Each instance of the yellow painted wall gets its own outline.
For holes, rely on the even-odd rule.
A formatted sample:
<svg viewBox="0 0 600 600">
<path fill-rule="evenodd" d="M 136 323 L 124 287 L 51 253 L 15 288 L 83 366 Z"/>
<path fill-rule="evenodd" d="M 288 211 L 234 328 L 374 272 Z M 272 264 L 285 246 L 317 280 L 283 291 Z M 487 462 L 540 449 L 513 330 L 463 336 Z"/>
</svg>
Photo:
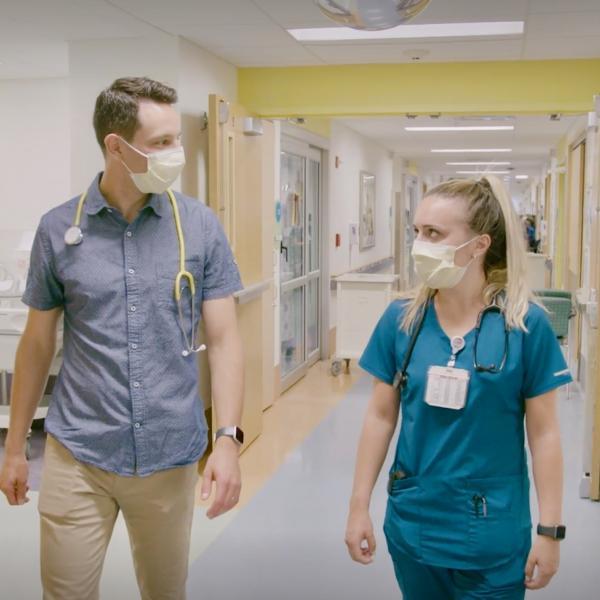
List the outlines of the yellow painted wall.
<svg viewBox="0 0 600 600">
<path fill-rule="evenodd" d="M 586 112 L 593 109 L 593 95 L 600 91 L 600 59 L 580 60 L 479 62 L 451 63 L 339 65 L 310 67 L 244 68 L 238 69 L 238 97 L 241 104 L 261 115 L 270 117 L 301 116 L 388 115 L 410 113 L 427 114 L 437 112 L 457 114 L 534 114 L 554 112 L 569 113 Z"/>
</svg>

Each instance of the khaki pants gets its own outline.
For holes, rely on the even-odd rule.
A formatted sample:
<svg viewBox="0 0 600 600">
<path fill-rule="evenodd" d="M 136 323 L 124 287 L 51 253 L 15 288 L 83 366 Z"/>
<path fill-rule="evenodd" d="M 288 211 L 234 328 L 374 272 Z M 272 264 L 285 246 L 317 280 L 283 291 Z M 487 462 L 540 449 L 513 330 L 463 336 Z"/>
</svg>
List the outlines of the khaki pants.
<svg viewBox="0 0 600 600">
<path fill-rule="evenodd" d="M 41 569 L 44 600 L 97 600 L 99 596 L 99 581 L 107 548 L 119 510 L 123 512 L 129 535 L 139 589 L 143 600 L 184 600 L 187 575 L 191 526 L 194 506 L 195 487 L 198 477 L 196 464 L 155 473 L 147 477 L 123 477 L 77 461 L 65 447 L 48 434 L 39 503 L 39 510 L 41 521 Z"/>
</svg>

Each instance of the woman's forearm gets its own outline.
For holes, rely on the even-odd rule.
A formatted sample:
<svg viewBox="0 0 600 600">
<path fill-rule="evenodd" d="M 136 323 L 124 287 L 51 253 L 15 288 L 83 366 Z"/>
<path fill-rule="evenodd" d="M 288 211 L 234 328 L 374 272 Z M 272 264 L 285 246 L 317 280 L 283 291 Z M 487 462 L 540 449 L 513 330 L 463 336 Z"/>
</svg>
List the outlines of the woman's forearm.
<svg viewBox="0 0 600 600">
<path fill-rule="evenodd" d="M 559 525 L 562 521 L 563 470 L 563 461 L 559 428 L 542 433 L 538 436 L 530 436 L 529 442 L 532 458 L 532 467 L 539 507 L 540 523 L 548 526 Z"/>
<path fill-rule="evenodd" d="M 396 425 L 398 413 L 397 406 L 392 409 L 391 414 L 381 415 L 371 404 L 365 418 L 358 448 L 353 487 L 350 505 L 351 509 L 368 509 L 373 489 L 387 453 Z"/>
</svg>

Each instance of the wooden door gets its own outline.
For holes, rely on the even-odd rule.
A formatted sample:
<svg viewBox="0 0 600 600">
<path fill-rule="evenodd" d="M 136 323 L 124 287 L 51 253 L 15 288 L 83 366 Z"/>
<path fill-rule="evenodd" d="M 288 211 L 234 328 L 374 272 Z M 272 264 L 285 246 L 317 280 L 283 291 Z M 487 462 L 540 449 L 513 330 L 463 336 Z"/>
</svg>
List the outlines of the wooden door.
<svg viewBox="0 0 600 600">
<path fill-rule="evenodd" d="M 233 250 L 245 288 L 238 301 L 238 319 L 245 352 L 245 394 L 242 426 L 246 435 L 246 446 L 260 435 L 262 428 L 262 414 L 264 407 L 272 403 L 274 392 L 274 357 L 272 263 L 272 244 L 274 225 L 275 133 L 272 122 L 262 120 L 263 134 L 244 132 L 244 119 L 251 116 L 244 108 L 212 94 L 209 99 L 209 187 L 208 204 L 218 215 Z M 213 430 L 217 420 L 213 410 L 212 418 Z"/>
<path fill-rule="evenodd" d="M 567 288 L 574 293 L 581 287 L 582 273 L 583 243 L 583 221 L 585 158 L 585 142 L 582 142 L 570 149 L 569 156 L 569 179 L 567 201 L 568 230 L 567 235 Z M 576 316 L 574 320 L 573 351 L 572 355 L 579 361 L 581 349 L 581 316 Z"/>
</svg>

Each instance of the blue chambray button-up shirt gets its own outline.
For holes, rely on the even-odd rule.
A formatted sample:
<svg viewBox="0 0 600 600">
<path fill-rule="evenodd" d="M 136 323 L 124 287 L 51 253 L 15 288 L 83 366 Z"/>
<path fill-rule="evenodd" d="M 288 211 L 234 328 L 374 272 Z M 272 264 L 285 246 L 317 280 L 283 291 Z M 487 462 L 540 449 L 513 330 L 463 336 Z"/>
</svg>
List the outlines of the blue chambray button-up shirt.
<svg viewBox="0 0 600 600">
<path fill-rule="evenodd" d="M 40 311 L 62 306 L 64 313 L 63 363 L 55 386 L 46 421 L 46 431 L 60 441 L 78 460 L 124 476 L 145 476 L 157 471 L 196 462 L 207 448 L 207 426 L 199 393 L 198 355 L 181 356 L 185 347 L 174 296 L 174 281 L 179 268 L 179 249 L 171 206 L 166 194 L 151 196 L 132 224 L 106 202 L 99 189 L 100 174 L 89 187 L 80 224 L 85 238 L 79 246 L 67 246 L 63 235 L 73 222 L 79 197 L 74 198 L 43 215 L 33 245 L 24 303 Z M 226 297 L 242 288 L 238 269 L 217 217 L 201 202 L 176 193 L 186 247 L 186 268 L 196 279 L 195 315 L 200 315 L 202 301 Z M 191 305 L 188 292 L 183 292 L 182 303 L 185 331 L 191 336 Z"/>
</svg>

